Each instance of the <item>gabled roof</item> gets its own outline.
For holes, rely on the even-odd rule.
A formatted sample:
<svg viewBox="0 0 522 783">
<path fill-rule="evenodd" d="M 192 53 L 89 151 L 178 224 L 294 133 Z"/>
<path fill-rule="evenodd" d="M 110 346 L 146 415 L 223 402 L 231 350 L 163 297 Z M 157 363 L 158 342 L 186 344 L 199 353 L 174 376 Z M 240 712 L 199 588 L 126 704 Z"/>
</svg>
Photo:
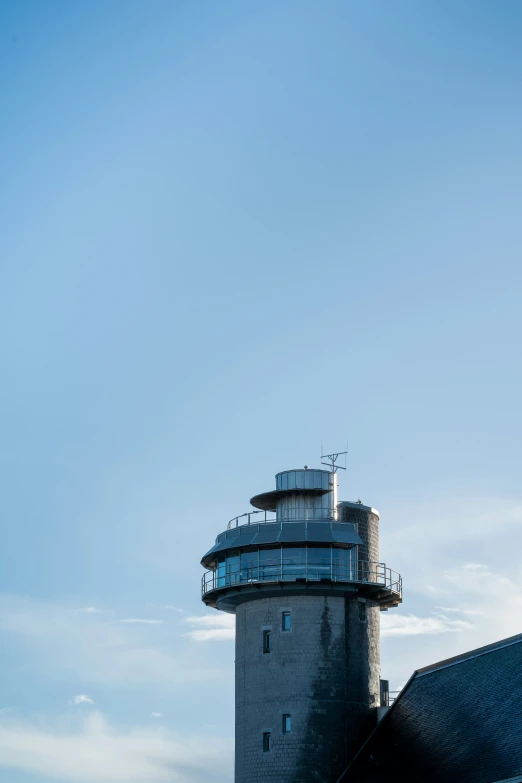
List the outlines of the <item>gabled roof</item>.
<svg viewBox="0 0 522 783">
<path fill-rule="evenodd" d="M 388 781 L 407 783 L 497 783 L 522 780 L 522 634 L 416 671 L 392 706 L 355 757 L 338 783 L 384 783 Z"/>
</svg>

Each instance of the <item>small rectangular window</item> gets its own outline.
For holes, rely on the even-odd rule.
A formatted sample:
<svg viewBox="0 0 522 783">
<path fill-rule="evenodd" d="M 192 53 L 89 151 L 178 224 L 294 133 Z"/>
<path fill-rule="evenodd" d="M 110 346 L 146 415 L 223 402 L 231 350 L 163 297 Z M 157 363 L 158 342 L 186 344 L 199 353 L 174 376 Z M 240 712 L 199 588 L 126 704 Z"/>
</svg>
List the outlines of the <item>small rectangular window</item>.
<svg viewBox="0 0 522 783">
<path fill-rule="evenodd" d="M 285 631 L 290 631 L 291 629 L 291 616 L 290 612 L 282 612 L 282 630 Z"/>
<path fill-rule="evenodd" d="M 362 622 L 366 622 L 366 604 L 362 602 L 358 602 L 359 621 Z"/>
<path fill-rule="evenodd" d="M 290 714 L 284 714 L 283 717 L 282 724 L 282 728 L 283 734 L 287 734 L 291 732 L 291 718 Z"/>
<path fill-rule="evenodd" d="M 271 733 L 269 732 L 264 732 L 263 735 L 263 751 L 268 753 L 271 749 Z"/>
<path fill-rule="evenodd" d="M 270 653 L 271 651 L 271 634 L 270 630 L 264 630 L 263 633 L 263 653 Z"/>
</svg>

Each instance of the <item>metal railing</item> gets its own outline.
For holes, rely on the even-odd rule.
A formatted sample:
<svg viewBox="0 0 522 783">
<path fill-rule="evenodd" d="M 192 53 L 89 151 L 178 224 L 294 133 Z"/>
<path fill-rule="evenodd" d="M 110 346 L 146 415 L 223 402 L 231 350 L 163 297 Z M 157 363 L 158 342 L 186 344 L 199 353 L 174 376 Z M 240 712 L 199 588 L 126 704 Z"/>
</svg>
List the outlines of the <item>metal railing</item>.
<svg viewBox="0 0 522 783">
<path fill-rule="evenodd" d="M 255 510 L 237 516 L 229 521 L 227 525 L 227 529 L 235 528 L 240 526 L 239 520 L 248 517 L 247 521 L 240 524 L 251 524 L 251 517 L 259 514 L 263 514 L 265 518 L 258 518 L 254 520 L 254 524 L 257 524 L 277 521 L 275 516 L 270 518 L 267 517 L 267 511 L 259 510 Z"/>
<path fill-rule="evenodd" d="M 267 513 L 274 513 L 260 510 L 251 511 L 237 516 L 229 521 L 227 525 L 227 529 L 232 529 L 243 525 L 260 524 L 271 522 L 298 521 L 311 521 L 315 520 L 319 521 L 328 520 L 333 521 L 335 518 L 334 510 L 325 508 L 313 508 L 305 506 L 296 506 L 292 507 L 279 507 L 277 516 L 268 517 Z M 250 519 L 260 514 L 265 517 Z M 239 521 L 246 518 L 244 523 Z"/>
<path fill-rule="evenodd" d="M 391 706 L 397 698 L 398 696 L 401 692 L 400 690 L 396 690 L 392 691 L 389 691 L 388 705 L 385 706 Z"/>
<path fill-rule="evenodd" d="M 402 597 L 402 577 L 383 563 L 376 563 L 361 561 L 356 564 L 338 564 L 329 560 L 315 560 L 301 563 L 295 560 L 269 560 L 250 566 L 221 564 L 216 570 L 206 571 L 202 578 L 202 595 L 220 589 L 244 585 L 274 582 L 303 580 L 309 582 L 325 580 L 335 582 L 356 582 L 380 586 Z"/>
<path fill-rule="evenodd" d="M 329 508 L 302 506 L 286 506 L 282 505 L 277 510 L 278 521 L 323 521 L 328 520 L 333 521 L 335 518 L 335 513 L 333 509 Z"/>
</svg>

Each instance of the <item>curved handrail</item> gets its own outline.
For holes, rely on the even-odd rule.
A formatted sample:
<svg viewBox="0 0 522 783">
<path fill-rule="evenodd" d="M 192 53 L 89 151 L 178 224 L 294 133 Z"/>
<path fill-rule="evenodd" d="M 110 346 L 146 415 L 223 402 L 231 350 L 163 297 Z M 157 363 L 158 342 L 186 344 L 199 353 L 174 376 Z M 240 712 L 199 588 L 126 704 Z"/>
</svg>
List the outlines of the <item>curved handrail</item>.
<svg viewBox="0 0 522 783">
<path fill-rule="evenodd" d="M 229 521 L 227 525 L 227 530 L 245 525 L 256 524 L 261 524 L 273 522 L 302 521 L 335 521 L 335 515 L 333 509 L 322 508 L 316 509 L 305 506 L 291 506 L 289 507 L 283 507 L 278 510 L 277 516 L 267 517 L 267 511 L 259 510 L 249 511 L 237 516 Z M 264 514 L 264 519 L 256 519 L 252 522 L 250 518 L 257 514 Z M 247 517 L 247 522 L 240 524 L 239 520 Z"/>
<path fill-rule="evenodd" d="M 240 526 L 238 520 L 248 516 L 248 520 L 245 524 L 251 525 L 251 517 L 257 514 L 264 514 L 264 519 L 260 520 L 255 520 L 255 524 L 277 521 L 275 517 L 268 519 L 267 516 L 267 511 L 259 510 L 253 510 L 242 514 L 237 516 L 229 521 L 227 525 L 227 529 L 234 528 Z"/>
<path fill-rule="evenodd" d="M 356 582 L 380 586 L 402 597 L 402 577 L 383 563 L 361 561 L 352 565 L 342 565 L 328 560 L 316 560 L 305 563 L 299 563 L 294 560 L 275 559 L 251 566 L 227 565 L 218 570 L 206 571 L 202 578 L 202 596 L 212 591 L 237 586 L 273 582 L 304 580 L 314 582 L 324 580 L 335 582 Z"/>
</svg>

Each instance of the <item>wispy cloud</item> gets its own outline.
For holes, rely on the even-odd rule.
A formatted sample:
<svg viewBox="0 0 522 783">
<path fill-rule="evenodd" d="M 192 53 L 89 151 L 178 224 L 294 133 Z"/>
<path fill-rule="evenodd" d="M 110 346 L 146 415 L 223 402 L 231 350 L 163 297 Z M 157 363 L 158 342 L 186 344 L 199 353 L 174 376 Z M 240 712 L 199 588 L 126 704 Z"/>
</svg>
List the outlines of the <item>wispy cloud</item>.
<svg viewBox="0 0 522 783">
<path fill-rule="evenodd" d="M 86 614 L 69 605 L 34 600 L 17 596 L 0 594 L 0 631 L 3 635 L 3 650 L 7 646 L 11 650 L 12 672 L 19 671 L 21 665 L 28 665 L 39 672 L 43 680 L 50 681 L 55 677 L 63 681 L 64 672 L 69 672 L 73 681 L 89 684 L 110 683 L 112 687 L 123 687 L 127 684 L 167 687 L 184 690 L 209 681 L 222 674 L 218 662 L 192 650 L 180 642 L 179 627 L 175 624 L 104 622 L 105 614 Z M 146 619 L 130 615 L 129 620 Z"/>
<path fill-rule="evenodd" d="M 99 609 L 93 606 L 87 606 L 89 607 L 84 607 L 79 610 L 81 611 L 88 614 L 97 614 L 101 613 L 102 610 Z"/>
<path fill-rule="evenodd" d="M 154 625 L 159 625 L 163 623 L 163 620 L 159 619 L 132 618 L 119 619 L 120 624 L 133 624 Z"/>
<path fill-rule="evenodd" d="M 225 641 L 234 640 L 235 636 L 235 616 L 229 614 L 216 612 L 214 615 L 207 615 L 187 617 L 185 622 L 197 628 L 182 635 L 197 642 L 214 641 Z"/>
<path fill-rule="evenodd" d="M 85 704 L 94 705 L 94 701 L 88 696 L 84 694 L 80 694 L 75 696 L 71 703 L 78 705 Z"/>
<path fill-rule="evenodd" d="M 429 635 L 450 632 L 464 632 L 461 652 L 519 632 L 519 619 L 522 608 L 522 586 L 519 580 L 516 581 L 494 571 L 484 563 L 470 562 L 445 571 L 438 576 L 449 605 L 437 605 L 428 616 L 421 617 L 411 614 L 403 615 L 398 612 L 390 612 L 381 618 L 382 636 L 394 636 Z M 447 654 L 455 654 L 456 650 L 450 649 Z M 434 596 L 439 595 L 439 591 L 432 591 Z M 463 618 L 474 618 L 472 622 Z M 500 605 L 503 611 L 498 611 Z"/>
<path fill-rule="evenodd" d="M 413 670 L 512 635 L 519 632 L 522 613 L 522 568 L 519 555 L 522 547 L 522 503 L 518 498 L 500 497 L 446 497 L 417 506 L 407 504 L 402 508 L 388 509 L 386 523 L 382 525 L 381 552 L 390 566 L 401 572 L 404 580 L 404 605 L 382 616 L 383 644 L 381 648 L 383 675 L 390 678 L 393 686 L 408 679 Z M 401 616 L 403 611 L 430 622 L 407 621 L 410 625 L 399 628 L 394 616 Z M 450 626 L 451 632 L 442 631 L 448 627 L 448 621 L 469 621 L 469 627 Z M 510 546 L 495 546 L 495 542 L 508 540 Z"/>
<path fill-rule="evenodd" d="M 427 584 L 423 586 L 423 591 L 429 594 L 436 596 L 446 596 L 450 595 L 450 590 L 443 588 L 438 585 Z"/>
<path fill-rule="evenodd" d="M 404 572 L 405 582 L 413 593 L 412 597 L 416 604 L 414 613 L 402 614 L 402 608 L 388 612 L 381 617 L 383 642 L 382 649 L 383 672 L 394 684 L 404 682 L 411 674 L 413 670 L 502 639 L 520 632 L 520 618 L 522 614 L 522 570 L 514 555 L 511 561 L 506 560 L 497 569 L 476 559 L 445 570 L 429 557 L 421 558 L 421 567 L 414 571 L 412 562 L 410 573 Z M 425 592 L 426 582 L 442 589 Z M 407 592 L 403 607 L 407 608 L 409 601 Z M 409 640 L 407 649 L 402 645 L 405 637 Z"/>
<path fill-rule="evenodd" d="M 232 629 L 207 629 L 205 630 L 196 630 L 185 633 L 183 636 L 190 638 L 194 641 L 200 642 L 213 641 L 230 641 L 235 639 L 235 631 Z"/>
<path fill-rule="evenodd" d="M 473 628 L 472 624 L 464 620 L 452 620 L 443 615 L 434 615 L 426 617 L 419 617 L 413 614 L 405 615 L 396 613 L 384 615 L 381 619 L 381 633 L 382 637 L 429 635 L 466 630 Z"/>
<path fill-rule="evenodd" d="M 151 715 L 151 717 L 156 718 L 162 718 L 163 716 L 164 715 L 160 712 L 152 712 Z"/>
<path fill-rule="evenodd" d="M 485 613 L 483 609 L 476 608 L 456 607 L 451 607 L 441 606 L 436 608 L 444 613 L 460 614 L 467 616 L 483 616 Z"/>
<path fill-rule="evenodd" d="M 137 728 L 128 732 L 119 731 L 107 723 L 99 713 L 92 713 L 78 726 L 71 729 L 42 727 L 25 723 L 1 722 L 0 727 L 0 767 L 48 777 L 68 783 L 191 783 L 225 783 L 232 778 L 232 749 L 230 741 L 206 736 L 183 736 L 165 731 L 164 727 Z"/>
<path fill-rule="evenodd" d="M 235 616 L 233 615 L 222 612 L 217 612 L 211 615 L 191 616 L 186 618 L 185 622 L 195 626 L 214 628 L 220 628 L 235 629 Z"/>
<path fill-rule="evenodd" d="M 166 605 L 165 607 L 166 609 L 174 611 L 178 613 L 184 613 L 184 610 L 180 608 L 170 605 Z"/>
</svg>

